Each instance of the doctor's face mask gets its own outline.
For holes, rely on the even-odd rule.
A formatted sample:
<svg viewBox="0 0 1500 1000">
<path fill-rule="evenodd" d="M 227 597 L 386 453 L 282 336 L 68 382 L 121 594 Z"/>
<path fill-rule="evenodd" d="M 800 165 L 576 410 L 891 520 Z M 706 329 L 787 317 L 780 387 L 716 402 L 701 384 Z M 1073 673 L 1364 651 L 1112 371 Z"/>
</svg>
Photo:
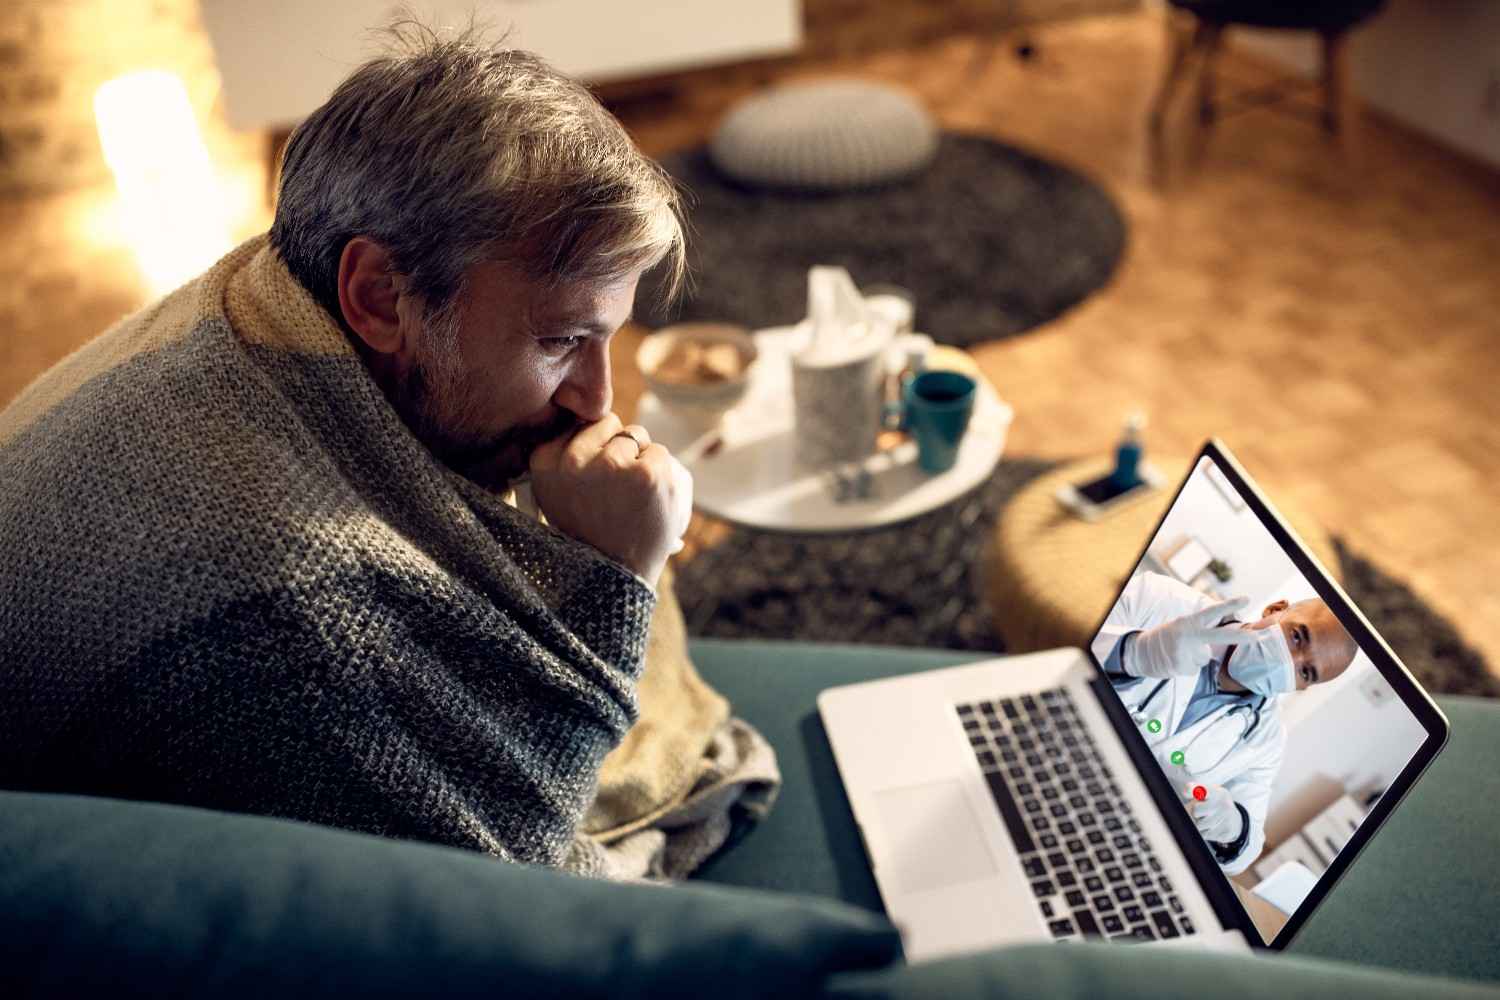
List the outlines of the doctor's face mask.
<svg viewBox="0 0 1500 1000">
<path fill-rule="evenodd" d="M 1246 630 L 1247 641 L 1235 646 L 1227 667 L 1230 676 L 1251 691 L 1266 696 L 1288 693 L 1297 689 L 1293 657 L 1282 629 L 1278 623 L 1273 623 L 1267 627 Z"/>
</svg>

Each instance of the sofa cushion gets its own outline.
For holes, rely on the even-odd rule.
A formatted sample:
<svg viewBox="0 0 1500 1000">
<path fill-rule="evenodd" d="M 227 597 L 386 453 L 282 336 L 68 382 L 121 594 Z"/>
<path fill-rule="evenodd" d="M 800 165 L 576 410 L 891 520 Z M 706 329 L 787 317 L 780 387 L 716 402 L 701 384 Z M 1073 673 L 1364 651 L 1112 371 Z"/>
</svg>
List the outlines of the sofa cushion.
<svg viewBox="0 0 1500 1000">
<path fill-rule="evenodd" d="M 583 997 L 742 996 L 805 992 L 832 970 L 884 966 L 900 953 L 895 931 L 883 918 L 832 902 L 706 886 L 664 887 L 594 881 L 453 849 L 378 838 L 298 823 L 181 807 L 71 796 L 0 792 L 0 977 L 6 998 L 103 992 L 160 995 L 264 996 L 555 995 Z"/>
<path fill-rule="evenodd" d="M 1371 1000 L 1496 1000 L 1500 993 L 1491 985 L 1365 968 L 1353 964 L 1280 955 L 1235 955 L 1172 947 L 1139 947 L 1092 943 L 1027 945 L 872 973 L 843 974 L 834 978 L 828 995 L 843 1000 L 897 1000 L 901 998 L 954 997 L 1143 1000 L 1321 1000 L 1332 997 Z"/>
</svg>

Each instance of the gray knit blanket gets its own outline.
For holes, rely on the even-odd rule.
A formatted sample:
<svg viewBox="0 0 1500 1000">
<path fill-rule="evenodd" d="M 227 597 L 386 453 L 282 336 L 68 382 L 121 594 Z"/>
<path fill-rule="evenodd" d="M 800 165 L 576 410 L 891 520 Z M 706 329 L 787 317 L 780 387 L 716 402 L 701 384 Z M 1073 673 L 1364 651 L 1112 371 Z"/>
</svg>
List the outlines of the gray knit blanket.
<svg viewBox="0 0 1500 1000">
<path fill-rule="evenodd" d="M 715 757 L 708 787 L 692 761 L 673 763 L 683 777 L 646 804 L 649 822 L 695 833 L 694 849 L 668 867 L 666 836 L 625 814 L 596 818 L 589 830 L 615 827 L 633 835 L 617 859 L 579 826 L 595 801 L 602 764 L 632 727 L 657 595 L 625 568 L 446 469 L 407 431 L 335 323 L 292 278 L 261 236 L 237 249 L 199 279 L 108 331 L 37 381 L 0 414 L 0 784 L 6 787 L 156 800 L 276 816 L 475 849 L 512 860 L 609 875 L 681 875 L 721 841 L 731 807 L 763 814 L 776 788 L 775 761 L 757 734 L 720 711 L 673 752 Z"/>
</svg>

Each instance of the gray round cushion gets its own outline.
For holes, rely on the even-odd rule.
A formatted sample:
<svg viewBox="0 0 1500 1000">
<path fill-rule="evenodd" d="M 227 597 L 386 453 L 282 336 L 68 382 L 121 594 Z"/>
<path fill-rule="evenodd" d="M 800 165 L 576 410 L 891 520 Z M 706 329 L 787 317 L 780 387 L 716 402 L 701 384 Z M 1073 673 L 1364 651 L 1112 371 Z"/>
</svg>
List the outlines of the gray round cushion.
<svg viewBox="0 0 1500 1000">
<path fill-rule="evenodd" d="M 708 146 L 713 163 L 732 179 L 751 187 L 829 190 L 868 186 L 897 180 L 923 169 L 932 161 L 938 145 L 938 129 L 932 117 L 912 96 L 891 86 L 859 80 L 830 80 L 781 86 L 741 103 L 728 114 Z"/>
</svg>

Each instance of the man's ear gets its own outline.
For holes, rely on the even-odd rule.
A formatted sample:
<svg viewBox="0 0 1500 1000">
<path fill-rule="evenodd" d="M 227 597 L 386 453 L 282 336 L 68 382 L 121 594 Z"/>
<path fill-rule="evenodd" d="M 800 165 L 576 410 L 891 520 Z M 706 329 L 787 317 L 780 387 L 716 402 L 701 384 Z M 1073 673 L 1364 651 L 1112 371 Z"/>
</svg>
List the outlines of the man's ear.
<svg viewBox="0 0 1500 1000">
<path fill-rule="evenodd" d="M 1271 615 L 1286 611 L 1290 606 L 1289 602 L 1285 599 L 1280 599 L 1265 607 L 1262 617 L 1270 617 Z"/>
<path fill-rule="evenodd" d="M 404 279 L 393 271 L 390 253 L 378 243 L 366 237 L 356 235 L 346 244 L 341 255 L 337 279 L 339 303 L 346 324 L 370 351 L 385 355 L 402 354 L 412 346 L 406 343 L 409 333 L 402 325 L 399 306 L 405 287 Z"/>
</svg>

